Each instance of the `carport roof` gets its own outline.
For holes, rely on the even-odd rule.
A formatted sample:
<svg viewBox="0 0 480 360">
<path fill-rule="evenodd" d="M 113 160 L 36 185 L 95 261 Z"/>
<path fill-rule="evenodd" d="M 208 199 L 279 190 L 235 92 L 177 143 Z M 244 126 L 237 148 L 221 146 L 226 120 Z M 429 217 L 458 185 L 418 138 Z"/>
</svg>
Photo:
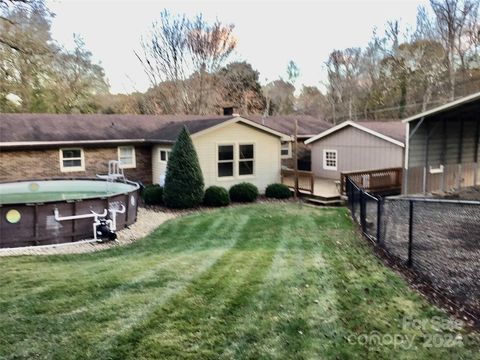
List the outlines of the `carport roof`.
<svg viewBox="0 0 480 360">
<path fill-rule="evenodd" d="M 480 92 L 478 92 L 473 94 L 459 99 L 440 106 L 427 111 L 423 112 L 402 120 L 405 123 L 421 119 L 422 118 L 434 115 L 451 110 L 460 106 L 475 102 L 480 100 Z"/>
</svg>

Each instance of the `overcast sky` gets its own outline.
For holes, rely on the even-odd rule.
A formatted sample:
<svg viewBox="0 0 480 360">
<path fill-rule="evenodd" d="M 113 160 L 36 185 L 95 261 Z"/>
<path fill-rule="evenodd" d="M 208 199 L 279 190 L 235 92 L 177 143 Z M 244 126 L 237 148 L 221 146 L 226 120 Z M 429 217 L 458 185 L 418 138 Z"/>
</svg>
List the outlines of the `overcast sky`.
<svg viewBox="0 0 480 360">
<path fill-rule="evenodd" d="M 301 74 L 298 83 L 318 86 L 325 77 L 324 63 L 332 50 L 367 45 L 375 26 L 382 32 L 386 21 L 400 18 L 404 24 L 414 24 L 418 5 L 426 4 L 428 0 L 314 1 L 231 0 L 215 1 L 203 1 L 181 0 L 174 1 L 132 0 L 47 0 L 48 7 L 56 14 L 52 24 L 53 38 L 70 48 L 74 33 L 80 34 L 97 62 L 101 62 L 110 83 L 112 93 L 128 93 L 136 90 L 145 91 L 150 84 L 132 50 L 139 49 L 140 37 L 147 33 L 153 20 L 158 19 L 161 11 L 166 8 L 172 13 L 184 13 L 190 16 L 201 13 L 211 22 L 217 18 L 224 23 L 231 23 L 235 25 L 234 33 L 238 40 L 238 47 L 230 60 L 247 60 L 260 72 L 260 79 L 262 83 L 286 76 L 287 62 L 292 59 L 298 64 Z"/>
</svg>

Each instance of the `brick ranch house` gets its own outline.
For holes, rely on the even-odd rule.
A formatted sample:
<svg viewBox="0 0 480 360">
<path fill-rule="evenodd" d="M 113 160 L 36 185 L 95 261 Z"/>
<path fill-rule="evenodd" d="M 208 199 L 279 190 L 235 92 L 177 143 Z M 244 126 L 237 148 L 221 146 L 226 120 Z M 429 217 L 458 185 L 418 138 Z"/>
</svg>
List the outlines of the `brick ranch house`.
<svg viewBox="0 0 480 360">
<path fill-rule="evenodd" d="M 181 128 L 185 125 L 191 134 L 198 155 L 206 186 L 216 185 L 228 188 L 232 185 L 244 181 L 253 182 L 262 192 L 269 183 L 279 182 L 282 163 L 291 157 L 291 136 L 276 129 L 293 129 L 294 119 L 283 117 L 276 122 L 274 116 L 266 121 L 260 117 L 249 119 L 239 116 L 173 116 L 81 114 L 70 115 L 56 114 L 0 114 L 0 181 L 10 181 L 57 177 L 90 177 L 107 173 L 108 160 L 120 160 L 127 178 L 147 184 L 161 182 L 165 175 L 169 152 Z M 325 126 L 322 121 L 308 117 L 300 117 L 299 122 L 306 132 Z M 275 127 L 264 124 L 274 123 Z"/>
</svg>

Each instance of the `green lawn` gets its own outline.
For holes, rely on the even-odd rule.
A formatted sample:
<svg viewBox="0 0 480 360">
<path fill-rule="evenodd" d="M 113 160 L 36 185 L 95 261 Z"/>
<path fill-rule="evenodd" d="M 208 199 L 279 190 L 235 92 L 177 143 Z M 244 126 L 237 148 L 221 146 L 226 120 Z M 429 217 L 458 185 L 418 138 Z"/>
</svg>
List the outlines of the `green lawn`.
<svg viewBox="0 0 480 360">
<path fill-rule="evenodd" d="M 217 358 L 234 359 L 248 358 L 315 359 L 375 358 L 390 359 L 454 358 L 478 359 L 480 348 L 477 338 L 444 324 L 450 319 L 408 288 L 401 278 L 381 264 L 357 233 L 344 208 L 324 209 L 292 204 L 260 204 L 225 209 L 187 216 L 167 222 L 146 238 L 130 246 L 93 254 L 62 256 L 0 258 L 0 359 L 159 359 L 172 358 L 211 359 Z M 404 324 L 405 317 L 417 319 L 417 326 Z M 390 343 L 395 337 L 397 346 Z M 381 344 L 374 341 L 381 336 Z"/>
</svg>

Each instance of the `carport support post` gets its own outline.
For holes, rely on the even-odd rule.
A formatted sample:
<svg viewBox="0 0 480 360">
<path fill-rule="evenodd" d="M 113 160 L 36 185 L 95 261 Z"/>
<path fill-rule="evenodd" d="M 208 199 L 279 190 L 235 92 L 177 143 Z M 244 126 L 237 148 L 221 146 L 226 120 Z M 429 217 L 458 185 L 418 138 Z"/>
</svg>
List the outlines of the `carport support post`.
<svg viewBox="0 0 480 360">
<path fill-rule="evenodd" d="M 299 191 L 298 186 L 299 186 L 298 181 L 299 183 L 298 174 L 298 120 L 295 120 L 294 137 L 294 198 L 297 199 Z"/>
<path fill-rule="evenodd" d="M 413 235 L 413 226 L 414 202 L 413 200 L 409 200 L 409 228 L 408 249 L 408 256 L 407 265 L 408 267 L 412 267 L 412 255 Z"/>
<path fill-rule="evenodd" d="M 447 120 L 443 118 L 442 125 L 442 138 L 441 159 L 441 163 L 444 167 L 444 171 L 442 171 L 441 176 L 441 183 L 440 188 L 441 186 L 441 191 L 445 191 L 445 181 L 446 161 L 447 140 Z"/>
<path fill-rule="evenodd" d="M 425 160 L 423 172 L 423 193 L 426 194 L 427 190 L 428 172 L 429 156 L 430 136 L 430 130 L 428 122 L 425 123 L 426 128 L 425 149 Z"/>
<path fill-rule="evenodd" d="M 476 128 L 475 138 L 474 141 L 475 141 L 474 146 L 474 183 L 475 187 L 477 185 L 478 177 L 478 154 L 479 150 L 480 134 L 480 118 L 477 119 Z"/>
<path fill-rule="evenodd" d="M 458 147 L 458 156 L 457 161 L 458 165 L 457 174 L 456 185 L 457 189 L 461 189 L 462 175 L 463 169 L 462 165 L 463 157 L 463 147 L 464 127 L 464 123 L 463 118 L 460 122 L 460 129 Z"/>
</svg>

